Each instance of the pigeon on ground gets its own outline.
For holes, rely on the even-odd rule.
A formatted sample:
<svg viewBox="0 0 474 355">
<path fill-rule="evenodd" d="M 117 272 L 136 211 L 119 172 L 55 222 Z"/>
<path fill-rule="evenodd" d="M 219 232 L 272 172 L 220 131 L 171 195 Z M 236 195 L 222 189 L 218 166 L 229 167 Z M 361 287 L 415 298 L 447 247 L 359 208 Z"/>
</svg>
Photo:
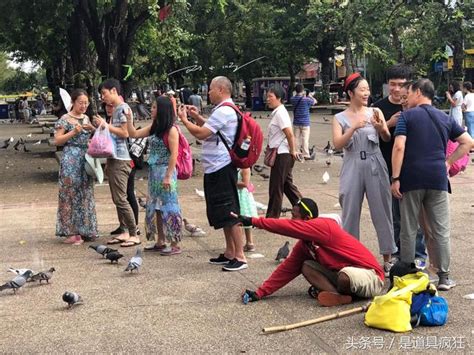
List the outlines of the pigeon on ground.
<svg viewBox="0 0 474 355">
<path fill-rule="evenodd" d="M 104 257 L 109 253 L 112 252 L 117 252 L 117 250 L 115 249 L 110 248 L 104 245 L 90 245 L 89 248 L 93 249 Z"/>
<path fill-rule="evenodd" d="M 204 191 L 198 190 L 200 189 L 195 188 L 195 191 L 197 195 L 203 198 L 205 197 Z"/>
<path fill-rule="evenodd" d="M 263 173 L 258 174 L 265 180 L 270 178 L 270 175 Z"/>
<path fill-rule="evenodd" d="M 23 146 L 23 151 L 26 152 L 30 152 L 29 148 L 28 150 L 25 144 Z"/>
<path fill-rule="evenodd" d="M 328 122 L 330 119 L 325 117 L 323 117 L 324 122 Z"/>
<path fill-rule="evenodd" d="M 32 137 L 32 133 L 30 133 L 25 137 L 30 138 Z"/>
<path fill-rule="evenodd" d="M 49 281 L 52 277 L 53 276 L 53 272 L 56 271 L 54 267 L 53 267 L 48 270 L 49 271 L 41 272 L 40 272 L 31 276 L 31 280 L 34 281 L 39 281 L 39 282 L 41 285 L 42 281 L 47 281 L 45 282 L 49 283 Z"/>
<path fill-rule="evenodd" d="M 266 167 L 261 165 L 255 164 L 253 167 L 253 168 L 257 173 L 261 173 L 264 170 L 268 168 Z"/>
<path fill-rule="evenodd" d="M 8 271 L 14 273 L 18 275 L 22 275 L 23 276 L 29 271 L 31 274 L 30 276 L 35 273 L 33 270 L 24 268 L 20 269 L 9 268 Z M 27 282 L 28 280 L 29 278 L 27 278 Z"/>
<path fill-rule="evenodd" d="M 194 141 L 196 142 L 196 145 L 201 146 L 202 144 L 202 142 L 198 140 Z"/>
<path fill-rule="evenodd" d="M 111 261 L 111 263 L 112 263 L 116 262 L 118 265 L 118 260 L 123 257 L 123 255 L 117 251 L 113 251 L 111 252 L 106 254 L 106 259 Z"/>
<path fill-rule="evenodd" d="M 138 199 L 138 203 L 142 208 L 146 208 L 146 200 L 145 200 L 140 197 Z"/>
<path fill-rule="evenodd" d="M 143 262 L 142 255 L 142 250 L 141 248 L 137 248 L 137 250 L 135 256 L 130 259 L 128 264 L 125 270 L 123 271 L 128 271 L 133 272 L 133 270 L 137 270 L 137 273 Z"/>
<path fill-rule="evenodd" d="M 30 269 L 23 275 L 18 275 L 10 281 L 6 282 L 6 283 L 0 286 L 0 292 L 7 289 L 12 289 L 15 294 L 16 290 L 20 288 L 26 284 L 26 280 L 31 277 L 32 273 Z"/>
<path fill-rule="evenodd" d="M 204 237 L 206 234 L 206 232 L 199 227 L 197 227 L 194 232 L 192 232 L 190 236 L 193 237 Z"/>
<path fill-rule="evenodd" d="M 282 259 L 286 259 L 288 257 L 289 253 L 289 241 L 286 241 L 284 245 L 278 250 L 277 255 L 275 259 L 276 261 L 281 262 Z"/>
<path fill-rule="evenodd" d="M 189 221 L 185 218 L 183 218 L 183 222 L 185 230 L 191 233 L 195 232 L 198 227 L 196 225 L 189 223 Z"/>
<path fill-rule="evenodd" d="M 322 177 L 323 183 L 326 184 L 327 184 L 330 179 L 329 173 L 326 170 Z"/>
<path fill-rule="evenodd" d="M 331 160 L 329 159 L 327 159 L 326 162 L 325 161 L 327 167 L 329 167 L 331 164 Z"/>
<path fill-rule="evenodd" d="M 34 145 L 40 145 L 41 144 L 41 140 L 40 140 L 35 143 L 32 144 Z"/>
<path fill-rule="evenodd" d="M 330 143 L 330 141 L 328 141 L 327 144 L 323 149 L 326 153 L 331 149 L 332 149 Z"/>
<path fill-rule="evenodd" d="M 7 149 L 10 144 L 14 141 L 14 138 L 12 137 L 4 141 L 3 145 L 2 145 L 1 149 Z"/>
<path fill-rule="evenodd" d="M 21 138 L 14 144 L 13 148 L 14 146 L 14 149 L 18 151 L 19 149 L 18 147 L 22 144 L 24 144 Z"/>
<path fill-rule="evenodd" d="M 74 292 L 68 292 L 68 291 L 64 293 L 62 297 L 62 300 L 68 304 L 68 308 L 70 308 L 75 305 L 82 304 L 83 304 L 83 301 L 80 295 Z"/>
</svg>

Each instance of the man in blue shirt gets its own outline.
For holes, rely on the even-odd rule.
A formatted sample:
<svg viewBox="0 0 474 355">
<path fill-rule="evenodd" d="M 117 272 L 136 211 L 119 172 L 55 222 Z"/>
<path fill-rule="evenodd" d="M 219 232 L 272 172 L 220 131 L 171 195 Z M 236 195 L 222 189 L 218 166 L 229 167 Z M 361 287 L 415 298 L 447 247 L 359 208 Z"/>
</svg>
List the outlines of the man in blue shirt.
<svg viewBox="0 0 474 355">
<path fill-rule="evenodd" d="M 297 94 L 291 98 L 290 101 L 293 107 L 294 115 L 293 124 L 297 150 L 303 152 L 303 158 L 308 159 L 310 158 L 309 149 L 310 121 L 310 107 L 316 104 L 318 102 L 310 93 L 309 96 L 305 96 L 304 88 L 302 84 L 297 84 L 295 88 Z"/>
<path fill-rule="evenodd" d="M 447 173 L 451 165 L 469 151 L 473 144 L 472 138 L 457 124 L 455 120 L 431 105 L 434 94 L 434 85 L 429 79 L 420 79 L 409 86 L 407 99 L 409 110 L 402 112 L 398 120 L 395 132 L 395 141 L 392 156 L 392 183 L 391 188 L 393 196 L 401 200 L 400 204 L 401 220 L 400 243 L 401 249 L 400 254 L 401 262 L 412 263 L 415 258 L 415 244 L 420 212 L 423 207 L 432 230 L 432 245 L 430 258 L 435 262 L 439 275 L 438 289 L 446 291 L 457 285 L 449 276 L 450 256 L 450 224 L 448 190 L 449 183 Z M 459 146 L 453 154 L 446 158 L 446 148 L 448 139 L 459 142 Z"/>
</svg>

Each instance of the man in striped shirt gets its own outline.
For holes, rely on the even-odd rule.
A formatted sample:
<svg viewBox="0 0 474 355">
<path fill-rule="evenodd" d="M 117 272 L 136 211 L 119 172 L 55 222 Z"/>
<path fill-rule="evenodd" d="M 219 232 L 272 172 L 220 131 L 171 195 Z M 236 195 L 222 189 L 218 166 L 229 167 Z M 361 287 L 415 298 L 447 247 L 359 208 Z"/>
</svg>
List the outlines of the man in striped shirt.
<svg viewBox="0 0 474 355">
<path fill-rule="evenodd" d="M 235 138 L 238 121 L 236 112 L 233 108 L 221 105 L 225 102 L 231 102 L 232 85 L 229 79 L 220 75 L 211 81 L 209 92 L 210 101 L 216 106 L 210 117 L 206 119 L 200 115 L 197 108 L 191 105 L 186 106 L 181 105 L 178 110 L 178 114 L 181 120 L 190 133 L 198 139 L 203 141 L 201 158 L 204 170 L 204 188 L 208 220 L 210 225 L 217 229 L 223 229 L 226 243 L 225 252 L 217 257 L 209 260 L 210 264 L 223 265 L 223 271 L 236 271 L 246 269 L 247 264 L 243 249 L 243 241 L 238 220 L 231 217 L 230 213 L 240 211 L 237 189 L 237 170 L 233 165 L 228 151 L 218 134 L 220 132 L 223 138 L 227 140 L 228 145 L 232 146 Z M 187 117 L 187 113 L 196 120 L 196 124 L 191 123 Z"/>
<path fill-rule="evenodd" d="M 305 96 L 304 86 L 301 84 L 297 84 L 295 88 L 297 94 L 291 98 L 290 101 L 293 107 L 294 114 L 293 125 L 297 149 L 303 153 L 303 158 L 308 159 L 310 158 L 309 149 L 310 123 L 310 108 L 318 102 L 310 93 L 309 96 Z"/>
</svg>

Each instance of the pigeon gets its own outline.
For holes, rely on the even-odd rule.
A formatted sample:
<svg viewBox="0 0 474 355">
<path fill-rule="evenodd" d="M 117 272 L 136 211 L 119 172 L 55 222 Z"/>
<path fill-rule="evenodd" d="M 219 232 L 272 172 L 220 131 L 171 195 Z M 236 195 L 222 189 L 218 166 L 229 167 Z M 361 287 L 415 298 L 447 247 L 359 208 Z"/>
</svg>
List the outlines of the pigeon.
<svg viewBox="0 0 474 355">
<path fill-rule="evenodd" d="M 53 272 L 56 271 L 54 267 L 51 267 L 48 271 L 42 272 L 40 272 L 31 276 L 31 280 L 34 281 L 39 281 L 40 285 L 42 282 L 43 281 L 47 281 L 45 282 L 49 283 L 49 281 L 52 277 L 53 276 Z"/>
<path fill-rule="evenodd" d="M 286 241 L 284 245 L 278 250 L 275 260 L 279 262 L 281 262 L 282 259 L 286 259 L 288 257 L 289 253 L 289 241 Z"/>
<path fill-rule="evenodd" d="M 322 177 L 323 183 L 326 184 L 327 184 L 330 179 L 329 173 L 326 170 Z"/>
<path fill-rule="evenodd" d="M 142 208 L 146 208 L 146 200 L 145 200 L 140 197 L 138 199 L 138 203 Z"/>
<path fill-rule="evenodd" d="M 20 140 L 17 141 L 13 147 L 14 147 L 14 149 L 18 151 L 19 150 L 18 147 L 22 144 L 24 144 L 22 141 L 21 137 Z"/>
<path fill-rule="evenodd" d="M 329 159 L 327 159 L 326 162 L 325 161 L 327 167 L 329 167 L 331 164 L 331 160 Z"/>
<path fill-rule="evenodd" d="M 4 284 L 0 286 L 0 292 L 7 289 L 12 289 L 15 294 L 16 290 L 20 288 L 26 284 L 26 280 L 31 277 L 32 273 L 31 270 L 27 270 L 25 274 L 21 275 L 18 275 L 10 281 L 9 281 Z"/>
<path fill-rule="evenodd" d="M 253 167 L 253 168 L 256 172 L 260 173 L 264 170 L 268 168 L 266 167 L 261 165 L 255 164 Z"/>
<path fill-rule="evenodd" d="M 183 218 L 183 221 L 185 230 L 191 233 L 192 233 L 196 231 L 198 227 L 196 225 L 189 223 L 189 221 L 185 218 Z"/>
<path fill-rule="evenodd" d="M 265 180 L 270 178 L 270 175 L 263 173 L 258 174 Z"/>
<path fill-rule="evenodd" d="M 23 151 L 25 152 L 29 152 L 31 151 L 27 149 L 26 145 L 23 145 Z"/>
<path fill-rule="evenodd" d="M 330 119 L 323 116 L 323 118 L 324 122 L 328 122 L 329 120 Z"/>
<path fill-rule="evenodd" d="M 313 145 L 310 149 L 309 147 L 309 152 L 310 156 L 314 155 L 312 154 L 315 153 L 315 145 Z"/>
<path fill-rule="evenodd" d="M 202 144 L 202 142 L 198 140 L 195 141 L 195 142 L 197 146 L 201 146 Z"/>
<path fill-rule="evenodd" d="M 26 268 L 20 269 L 9 268 L 8 271 L 14 273 L 18 275 L 22 275 L 23 276 L 28 272 L 30 272 L 31 273 L 29 278 L 27 278 L 27 282 L 31 275 L 35 273 L 33 270 L 29 269 L 24 269 Z"/>
<path fill-rule="evenodd" d="M 137 270 L 138 273 L 138 271 L 143 262 L 142 255 L 142 249 L 138 248 L 137 249 L 135 256 L 130 259 L 128 264 L 125 270 L 123 271 L 128 271 L 133 272 L 133 270 Z"/>
<path fill-rule="evenodd" d="M 113 252 L 117 252 L 117 250 L 106 247 L 108 246 L 102 245 L 90 245 L 89 248 L 93 249 L 104 257 L 106 256 L 106 254 Z"/>
<path fill-rule="evenodd" d="M 68 304 L 68 308 L 70 308 L 75 305 L 82 304 L 83 304 L 83 301 L 80 295 L 74 292 L 70 292 L 68 291 L 64 293 L 62 297 L 62 300 Z"/>
<path fill-rule="evenodd" d="M 197 195 L 203 198 L 205 197 L 204 193 L 205 192 L 200 190 L 196 188 L 195 187 L 195 191 Z"/>
<path fill-rule="evenodd" d="M 193 237 L 204 237 L 206 234 L 206 232 L 199 227 L 197 227 L 194 232 L 192 232 L 190 236 Z"/>
<path fill-rule="evenodd" d="M 330 141 L 328 141 L 327 144 L 323 149 L 326 153 L 327 152 L 331 149 Z"/>
<path fill-rule="evenodd" d="M 7 149 L 10 144 L 14 141 L 14 138 L 12 137 L 8 138 L 10 139 L 5 140 L 1 148 L 2 149 Z"/>
<path fill-rule="evenodd" d="M 113 251 L 111 252 L 106 254 L 106 259 L 110 260 L 112 264 L 113 263 L 116 262 L 118 265 L 118 260 L 123 257 L 123 255 L 117 251 Z"/>
<path fill-rule="evenodd" d="M 30 138 L 32 137 L 32 133 L 30 133 L 25 137 Z"/>
<path fill-rule="evenodd" d="M 41 144 L 41 140 L 40 140 L 35 143 L 32 144 L 34 145 L 40 145 Z"/>
</svg>

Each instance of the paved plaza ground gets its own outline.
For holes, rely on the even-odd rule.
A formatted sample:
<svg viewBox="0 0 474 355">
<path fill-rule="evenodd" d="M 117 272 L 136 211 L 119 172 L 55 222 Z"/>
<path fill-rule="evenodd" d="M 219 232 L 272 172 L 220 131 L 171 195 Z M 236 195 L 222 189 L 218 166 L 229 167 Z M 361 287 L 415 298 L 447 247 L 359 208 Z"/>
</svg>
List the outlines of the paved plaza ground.
<svg viewBox="0 0 474 355">
<path fill-rule="evenodd" d="M 474 163 L 464 173 L 452 179 L 451 211 L 452 275 L 459 285 L 443 295 L 447 298 L 450 308 L 448 325 L 437 328 L 417 328 L 409 334 L 395 334 L 365 327 L 362 313 L 300 329 L 262 336 L 262 327 L 293 323 L 360 306 L 363 302 L 331 309 L 319 307 L 306 293 L 308 284 L 301 276 L 266 300 L 244 306 L 239 299 L 244 288 L 255 289 L 277 266 L 274 260 L 276 252 L 287 238 L 293 246 L 295 240 L 254 229 L 257 249 L 265 258 L 249 258 L 249 269 L 240 272 L 223 273 L 218 266 L 208 264 L 208 259 L 222 251 L 224 243 L 222 232 L 211 230 L 207 225 L 204 200 L 195 193 L 196 188 L 202 190 L 202 168 L 197 166 L 197 176 L 180 183 L 180 201 L 184 216 L 207 231 L 206 237 L 183 237 L 183 254 L 169 257 L 145 254 L 143 268 L 134 275 L 123 272 L 128 259 L 136 252 L 133 248 L 120 248 L 125 255 L 118 265 L 112 265 L 87 247 L 88 243 L 78 246 L 64 245 L 54 238 L 58 184 L 57 179 L 58 165 L 53 156 L 54 148 L 45 143 L 33 145 L 37 140 L 50 138 L 36 125 L 0 124 L 0 140 L 22 137 L 32 142 L 26 146 L 31 152 L 15 151 L 12 147 L 0 151 L 0 283 L 9 280 L 14 276 L 6 271 L 8 267 L 57 270 L 50 284 L 28 284 L 15 295 L 10 291 L 0 292 L 0 353 L 121 352 L 136 353 L 327 353 L 368 352 L 372 353 L 439 352 L 473 353 L 474 343 L 474 302 L 462 296 L 474 292 L 474 282 L 472 256 L 474 252 Z M 315 161 L 295 164 L 295 180 L 303 195 L 317 200 L 322 213 L 341 212 L 337 205 L 341 157 L 332 157 L 330 167 L 326 166 L 327 156 L 319 153 Z M 104 184 L 95 186 L 95 194 L 101 241 L 105 243 L 110 231 L 116 228 L 118 223 L 108 186 Z M 311 143 L 321 148 L 326 145 L 331 133 L 330 115 L 312 114 Z M 361 239 L 377 256 L 377 242 L 367 206 L 363 205 Z M 268 200 L 268 181 L 254 174 L 255 200 L 266 204 Z M 78 292 L 84 299 L 84 305 L 68 310 L 60 297 L 66 290 Z M 145 197 L 147 172 L 143 170 L 137 174 L 136 189 L 138 196 Z M 256 113 L 263 128 L 268 125 L 267 113 Z M 327 170 L 331 177 L 328 184 L 323 184 L 322 175 Z M 142 209 L 140 217 L 140 230 L 144 230 Z"/>
</svg>

